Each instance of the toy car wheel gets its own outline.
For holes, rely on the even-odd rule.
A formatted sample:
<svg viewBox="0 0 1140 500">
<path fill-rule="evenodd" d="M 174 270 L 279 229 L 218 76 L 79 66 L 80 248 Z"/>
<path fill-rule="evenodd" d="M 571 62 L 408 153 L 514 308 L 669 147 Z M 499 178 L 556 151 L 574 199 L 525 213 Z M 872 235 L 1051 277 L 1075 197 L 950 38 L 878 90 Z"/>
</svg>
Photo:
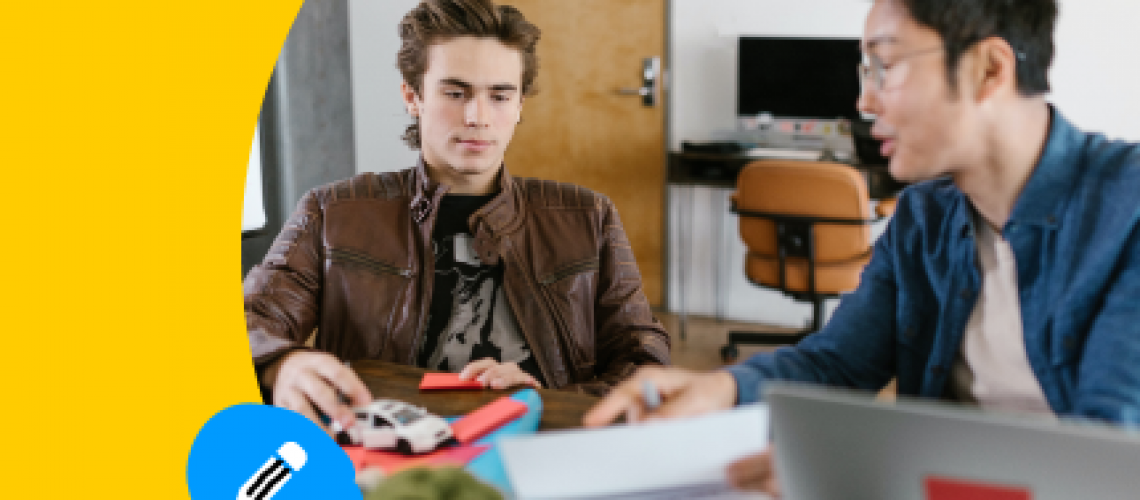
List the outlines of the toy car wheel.
<svg viewBox="0 0 1140 500">
<path fill-rule="evenodd" d="M 409 441 L 403 438 L 400 438 L 397 444 L 396 451 L 402 454 L 407 455 L 412 455 L 413 451 Z"/>
<path fill-rule="evenodd" d="M 335 439 L 338 445 L 346 446 L 349 445 L 360 444 L 358 443 L 354 443 L 353 440 L 347 431 L 340 431 L 335 434 Z"/>
</svg>

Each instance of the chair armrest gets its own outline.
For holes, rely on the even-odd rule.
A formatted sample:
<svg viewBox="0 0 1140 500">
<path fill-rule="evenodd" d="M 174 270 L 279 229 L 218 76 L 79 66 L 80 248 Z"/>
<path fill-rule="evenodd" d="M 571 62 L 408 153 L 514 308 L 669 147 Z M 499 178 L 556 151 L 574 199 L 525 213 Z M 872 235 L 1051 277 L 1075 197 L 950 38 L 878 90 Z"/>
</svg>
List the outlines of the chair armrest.
<svg viewBox="0 0 1140 500">
<path fill-rule="evenodd" d="M 875 209 L 876 214 L 879 220 L 890 217 L 894 214 L 897 206 L 897 198 L 886 198 L 879 201 Z"/>
</svg>

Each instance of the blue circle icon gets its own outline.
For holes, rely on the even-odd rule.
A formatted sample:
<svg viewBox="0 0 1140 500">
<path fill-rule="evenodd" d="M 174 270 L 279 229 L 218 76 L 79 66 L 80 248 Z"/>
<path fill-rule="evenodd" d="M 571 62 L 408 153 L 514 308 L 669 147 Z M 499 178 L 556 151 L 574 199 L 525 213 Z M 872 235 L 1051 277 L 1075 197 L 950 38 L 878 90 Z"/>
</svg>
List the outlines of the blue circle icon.
<svg viewBox="0 0 1140 500">
<path fill-rule="evenodd" d="M 355 474 L 351 461 L 339 446 L 315 424 L 299 414 L 282 408 L 257 404 L 242 404 L 229 407 L 214 415 L 199 431 L 191 448 L 186 471 L 187 482 L 192 500 L 281 500 L 318 498 L 354 500 L 361 500 L 362 495 L 354 480 Z"/>
</svg>

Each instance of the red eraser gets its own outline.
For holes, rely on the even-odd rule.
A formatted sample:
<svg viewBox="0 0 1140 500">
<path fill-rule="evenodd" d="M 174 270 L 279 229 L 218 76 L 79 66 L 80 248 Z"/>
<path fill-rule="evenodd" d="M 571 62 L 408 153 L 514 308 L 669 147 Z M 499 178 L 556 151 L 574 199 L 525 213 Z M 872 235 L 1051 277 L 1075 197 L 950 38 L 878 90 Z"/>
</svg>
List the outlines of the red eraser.
<svg viewBox="0 0 1140 500">
<path fill-rule="evenodd" d="M 935 476 L 925 477 L 926 500 L 1032 500 L 1032 492 L 1025 487 L 1017 486 L 992 484 Z"/>
<path fill-rule="evenodd" d="M 505 424 L 525 414 L 528 410 L 528 406 L 522 402 L 506 397 L 502 397 L 472 412 L 451 424 L 452 430 L 455 437 L 460 443 L 469 443 L 478 439 Z"/>
<path fill-rule="evenodd" d="M 425 373 L 423 378 L 419 387 L 420 390 L 450 390 L 483 389 L 483 384 L 476 380 L 461 380 L 458 374 L 454 373 Z"/>
</svg>

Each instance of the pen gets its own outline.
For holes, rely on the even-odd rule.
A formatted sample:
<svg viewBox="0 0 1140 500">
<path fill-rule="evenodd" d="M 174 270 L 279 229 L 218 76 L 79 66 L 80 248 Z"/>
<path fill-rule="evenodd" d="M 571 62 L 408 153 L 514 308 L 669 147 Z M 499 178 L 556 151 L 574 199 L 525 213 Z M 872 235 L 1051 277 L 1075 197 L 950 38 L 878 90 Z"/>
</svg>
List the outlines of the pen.
<svg viewBox="0 0 1140 500">
<path fill-rule="evenodd" d="M 661 404 L 661 396 L 654 383 L 649 380 L 647 380 L 642 383 L 642 398 L 645 405 L 650 412 L 658 408 Z"/>
</svg>

